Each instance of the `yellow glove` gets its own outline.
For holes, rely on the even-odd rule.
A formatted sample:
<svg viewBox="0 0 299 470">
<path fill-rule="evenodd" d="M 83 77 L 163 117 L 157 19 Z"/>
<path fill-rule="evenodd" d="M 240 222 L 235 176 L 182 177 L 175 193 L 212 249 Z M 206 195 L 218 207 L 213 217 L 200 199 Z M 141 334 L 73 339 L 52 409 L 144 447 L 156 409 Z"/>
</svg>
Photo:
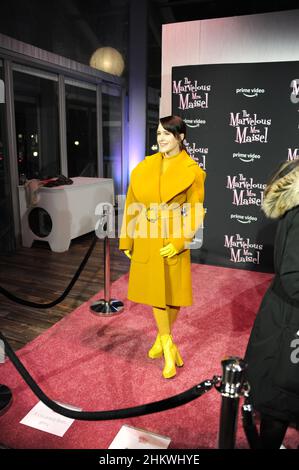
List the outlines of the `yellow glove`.
<svg viewBox="0 0 299 470">
<path fill-rule="evenodd" d="M 178 251 L 171 242 L 164 247 L 160 249 L 160 254 L 163 258 L 164 257 L 170 258 L 178 254 Z"/>
<path fill-rule="evenodd" d="M 124 254 L 129 258 L 131 259 L 131 254 L 130 250 L 124 250 Z"/>
</svg>

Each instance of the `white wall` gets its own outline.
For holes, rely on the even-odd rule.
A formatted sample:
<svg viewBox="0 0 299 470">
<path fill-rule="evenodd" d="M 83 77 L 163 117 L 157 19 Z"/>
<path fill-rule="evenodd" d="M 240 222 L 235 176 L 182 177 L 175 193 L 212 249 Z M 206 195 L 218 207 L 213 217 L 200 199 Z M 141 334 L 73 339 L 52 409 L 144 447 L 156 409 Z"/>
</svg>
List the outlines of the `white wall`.
<svg viewBox="0 0 299 470">
<path fill-rule="evenodd" d="M 291 10 L 290 11 L 233 17 L 178 23 L 163 25 L 162 32 L 162 66 L 161 89 L 160 116 L 171 115 L 171 68 L 175 66 L 200 64 L 262 62 L 283 61 L 299 61 L 299 10 Z"/>
</svg>

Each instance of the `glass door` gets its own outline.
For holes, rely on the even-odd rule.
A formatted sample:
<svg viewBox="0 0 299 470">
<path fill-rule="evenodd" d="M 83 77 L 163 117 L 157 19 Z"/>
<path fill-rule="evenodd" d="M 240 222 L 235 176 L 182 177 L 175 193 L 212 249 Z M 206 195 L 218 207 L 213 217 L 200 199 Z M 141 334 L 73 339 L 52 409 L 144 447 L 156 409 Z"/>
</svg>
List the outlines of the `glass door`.
<svg viewBox="0 0 299 470">
<path fill-rule="evenodd" d="M 3 101 L 1 92 L 0 107 L 0 252 L 6 252 L 13 251 L 15 247 L 15 241 L 13 229 L 12 204 L 11 197 L 11 191 L 9 171 L 9 164 L 7 148 L 7 144 L 5 122 L 5 104 L 1 101 Z M 0 70 L 1 90 L 4 90 L 4 79 L 3 62 L 0 60 Z"/>
<path fill-rule="evenodd" d="M 40 179 L 57 176 L 60 172 L 59 128 L 58 103 L 58 83 L 55 79 L 50 79 L 24 72 L 14 70 L 14 90 L 17 156 L 19 175 L 24 174 L 27 179 L 31 179 L 36 178 Z"/>
<path fill-rule="evenodd" d="M 109 178 L 114 178 L 115 194 L 122 194 L 122 114 L 122 100 L 120 90 L 114 87 L 103 86 L 102 91 L 102 108 L 103 130 L 103 161 L 104 177 Z"/>
<path fill-rule="evenodd" d="M 67 145 L 67 155 L 68 173 L 69 177 L 83 176 L 86 177 L 98 177 L 97 156 L 97 122 L 96 99 L 96 87 L 88 84 L 72 85 L 67 82 L 65 86 L 66 106 Z"/>
</svg>

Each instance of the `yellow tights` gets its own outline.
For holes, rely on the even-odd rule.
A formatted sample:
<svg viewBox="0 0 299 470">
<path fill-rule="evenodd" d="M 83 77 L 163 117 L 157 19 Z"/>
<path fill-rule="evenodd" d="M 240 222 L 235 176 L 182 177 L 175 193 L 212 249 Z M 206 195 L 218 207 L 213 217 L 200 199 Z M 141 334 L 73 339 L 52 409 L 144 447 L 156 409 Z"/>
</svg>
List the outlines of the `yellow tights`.
<svg viewBox="0 0 299 470">
<path fill-rule="evenodd" d="M 159 308 L 157 307 L 153 307 L 153 314 L 157 325 L 158 331 L 161 336 L 167 334 L 165 335 L 170 335 L 172 330 L 172 327 L 177 318 L 178 313 L 180 309 L 179 307 L 166 306 L 166 309 Z"/>
<path fill-rule="evenodd" d="M 152 348 L 148 351 L 148 356 L 152 359 L 160 358 L 164 354 L 165 363 L 163 373 L 164 378 L 170 378 L 176 375 L 176 365 L 180 367 L 184 364 L 177 347 L 173 342 L 171 334 L 172 327 L 177 317 L 179 311 L 179 307 L 168 306 L 164 309 L 153 307 L 153 313 L 158 329 L 158 334 Z"/>
</svg>

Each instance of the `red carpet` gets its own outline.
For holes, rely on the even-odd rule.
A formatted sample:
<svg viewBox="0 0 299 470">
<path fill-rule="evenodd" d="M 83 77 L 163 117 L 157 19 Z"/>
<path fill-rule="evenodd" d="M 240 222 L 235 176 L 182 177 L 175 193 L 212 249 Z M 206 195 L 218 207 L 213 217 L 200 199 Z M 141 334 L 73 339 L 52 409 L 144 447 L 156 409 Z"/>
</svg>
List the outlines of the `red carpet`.
<svg viewBox="0 0 299 470">
<path fill-rule="evenodd" d="M 99 318 L 89 313 L 89 304 L 100 297 L 102 293 L 80 307 L 18 352 L 19 357 L 41 387 L 50 398 L 88 410 L 106 410 L 133 406 L 162 399 L 181 392 L 216 374 L 221 374 L 220 360 L 226 355 L 243 356 L 252 324 L 261 299 L 271 280 L 270 274 L 201 265 L 192 265 L 193 277 L 194 306 L 183 309 L 174 329 L 174 337 L 180 348 L 186 366 L 178 370 L 176 378 L 169 380 L 162 379 L 162 360 L 149 360 L 146 353 L 155 337 L 156 331 L 150 307 L 126 301 L 124 313 L 111 318 Z M 0 443 L 13 448 L 107 448 L 120 428 L 125 423 L 169 436 L 172 440 L 170 448 L 217 448 L 217 438 L 221 395 L 214 390 L 184 406 L 172 410 L 131 419 L 95 422 L 75 421 L 62 439 L 18 423 L 38 401 L 9 361 L 0 366 L 0 382 L 12 388 L 14 402 L 10 409 L 0 419 Z M 126 299 L 128 274 L 115 281 L 112 287 L 112 298 Z M 298 431 L 290 429 L 285 440 L 286 447 L 296 448 L 299 443 Z M 239 424 L 236 448 L 248 447 L 240 422 Z"/>
</svg>

